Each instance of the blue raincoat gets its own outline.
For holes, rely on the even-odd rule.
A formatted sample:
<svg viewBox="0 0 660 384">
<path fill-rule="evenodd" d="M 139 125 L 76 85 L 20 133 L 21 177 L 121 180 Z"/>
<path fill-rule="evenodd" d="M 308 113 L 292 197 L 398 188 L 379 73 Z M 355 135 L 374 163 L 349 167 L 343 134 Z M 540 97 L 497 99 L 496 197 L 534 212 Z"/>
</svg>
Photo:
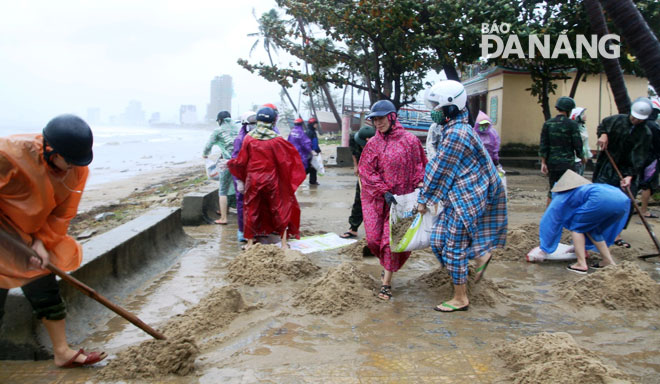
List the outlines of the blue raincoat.
<svg viewBox="0 0 660 384">
<path fill-rule="evenodd" d="M 606 184 L 594 183 L 580 186 L 571 190 L 552 193 L 552 201 L 546 210 L 541 220 L 539 232 L 540 240 L 540 248 L 547 253 L 552 253 L 556 250 L 561 237 L 563 228 L 579 233 L 588 234 L 596 241 L 605 241 L 608 246 L 612 245 L 626 223 L 630 206 L 630 199 L 618 188 Z M 586 235 L 586 250 L 592 250 L 597 249 Z"/>
</svg>

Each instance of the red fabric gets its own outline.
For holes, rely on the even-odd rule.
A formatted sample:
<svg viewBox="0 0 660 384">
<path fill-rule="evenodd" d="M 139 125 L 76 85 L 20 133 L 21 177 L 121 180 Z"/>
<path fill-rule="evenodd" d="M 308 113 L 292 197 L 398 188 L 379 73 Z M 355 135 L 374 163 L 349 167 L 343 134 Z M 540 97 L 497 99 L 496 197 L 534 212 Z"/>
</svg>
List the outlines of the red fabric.
<svg viewBox="0 0 660 384">
<path fill-rule="evenodd" d="M 43 155 L 42 144 L 42 136 L 38 134 L 26 134 L 0 138 L 0 222 L 5 223 L 11 228 L 3 228 L 19 235 L 27 245 L 31 245 L 35 238 L 40 239 L 50 254 L 50 263 L 65 271 L 71 271 L 77 269 L 82 260 L 82 248 L 73 238 L 67 235 L 70 220 L 76 215 L 82 193 L 70 192 L 83 190 L 88 174 L 88 167 L 73 167 L 69 172 L 57 171 L 46 165 Z M 0 256 L 0 288 L 12 288 L 21 286 L 36 278 L 51 273 L 43 269 L 25 271 L 13 262 L 12 258 Z"/>
<path fill-rule="evenodd" d="M 292 144 L 280 137 L 267 140 L 259 140 L 249 135 L 244 140 L 238 157 L 229 161 L 228 166 L 231 173 L 237 178 L 245 182 L 244 205 L 244 235 L 245 239 L 251 239 L 258 235 L 266 235 L 275 232 L 281 236 L 286 229 L 289 237 L 300 238 L 300 208 L 294 193 L 306 177 L 305 169 L 296 149 Z"/>
</svg>

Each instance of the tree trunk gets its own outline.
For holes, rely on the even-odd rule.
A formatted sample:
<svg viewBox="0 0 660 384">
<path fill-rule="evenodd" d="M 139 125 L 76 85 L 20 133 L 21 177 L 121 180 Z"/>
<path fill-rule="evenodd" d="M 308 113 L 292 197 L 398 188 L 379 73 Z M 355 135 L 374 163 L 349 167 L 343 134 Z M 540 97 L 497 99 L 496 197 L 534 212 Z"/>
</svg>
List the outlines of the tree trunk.
<svg viewBox="0 0 660 384">
<path fill-rule="evenodd" d="M 602 63 L 615 100 L 619 114 L 625 114 L 629 113 L 631 103 L 624 80 L 622 71 L 618 59 L 608 59 L 599 55 L 601 63 Z M 603 36 L 609 33 L 601 6 L 598 0 L 584 0 L 584 6 L 590 22 L 592 32 L 597 35 L 599 39 Z"/>
<path fill-rule="evenodd" d="M 316 117 L 316 110 L 314 101 L 313 96 L 313 89 L 311 81 L 307 81 L 308 92 L 310 100 L 310 106 L 312 111 L 312 116 Z M 302 35 L 303 41 L 303 45 L 306 46 L 307 42 L 306 32 L 304 26 L 303 20 L 299 16 L 298 21 L 299 27 Z M 307 60 L 305 60 L 305 74 L 309 77 L 309 70 Z"/>
<path fill-rule="evenodd" d="M 443 69 L 448 80 L 452 80 L 459 81 L 460 83 L 460 78 L 458 74 L 458 73 L 453 65 L 445 64 L 443 64 Z"/>
<path fill-rule="evenodd" d="M 578 68 L 574 79 L 573 82 L 569 96 L 570 97 L 574 99 L 580 81 L 584 74 L 584 71 L 580 68 Z"/>
<path fill-rule="evenodd" d="M 295 113 L 298 117 L 301 117 L 295 104 L 287 90 L 284 86 L 281 86 L 283 92 L 284 92 L 288 99 Z M 272 67 L 274 67 L 274 63 L 269 49 L 266 49 Z"/>
<path fill-rule="evenodd" d="M 336 107 L 333 100 L 327 84 L 320 85 L 325 94 L 327 102 L 337 122 L 338 126 L 342 125 L 341 117 L 337 111 Z"/>
<path fill-rule="evenodd" d="M 650 83 L 656 90 L 660 89 L 660 43 L 657 38 L 651 30 L 637 8 L 631 0 L 602 0 L 602 4 L 609 15 L 621 32 L 623 37 L 631 49 L 638 59 L 640 64 L 648 78 Z"/>
<path fill-rule="evenodd" d="M 346 94 L 348 87 L 348 85 L 345 85 L 344 88 L 342 99 L 342 105 L 341 110 L 342 108 L 342 115 L 344 114 L 346 110 L 345 106 L 345 102 Z"/>
</svg>

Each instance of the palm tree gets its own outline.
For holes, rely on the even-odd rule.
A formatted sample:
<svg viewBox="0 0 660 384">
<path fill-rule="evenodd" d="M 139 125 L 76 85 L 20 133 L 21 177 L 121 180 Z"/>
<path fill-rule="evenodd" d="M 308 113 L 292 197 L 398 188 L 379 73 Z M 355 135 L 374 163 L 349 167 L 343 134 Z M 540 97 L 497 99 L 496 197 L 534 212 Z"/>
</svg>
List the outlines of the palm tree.
<svg viewBox="0 0 660 384">
<path fill-rule="evenodd" d="M 621 32 L 622 36 L 638 59 L 651 84 L 656 90 L 660 88 L 660 43 L 657 38 L 651 30 L 632 0 L 602 0 L 601 3 L 614 23 Z"/>
<path fill-rule="evenodd" d="M 259 32 L 251 33 L 246 36 L 251 37 L 257 37 L 257 39 L 250 50 L 250 56 L 261 41 L 263 41 L 263 46 L 268 56 L 272 68 L 275 66 L 272 58 L 271 51 L 277 53 L 277 46 L 273 40 L 273 28 L 282 23 L 276 10 L 272 9 L 264 14 L 259 18 L 257 18 L 254 8 L 253 8 L 252 12 L 259 25 Z M 282 90 L 287 97 L 296 115 L 300 116 L 297 108 L 286 88 L 281 84 Z"/>
<path fill-rule="evenodd" d="M 610 59 L 600 56 L 600 60 L 603 65 L 608 81 L 610 84 L 617 108 L 619 113 L 626 114 L 630 112 L 631 103 L 624 80 L 623 72 L 619 63 L 618 59 L 614 58 Z M 598 0 L 584 0 L 585 10 L 588 16 L 592 32 L 597 35 L 599 40 L 609 33 L 601 6 Z"/>
</svg>

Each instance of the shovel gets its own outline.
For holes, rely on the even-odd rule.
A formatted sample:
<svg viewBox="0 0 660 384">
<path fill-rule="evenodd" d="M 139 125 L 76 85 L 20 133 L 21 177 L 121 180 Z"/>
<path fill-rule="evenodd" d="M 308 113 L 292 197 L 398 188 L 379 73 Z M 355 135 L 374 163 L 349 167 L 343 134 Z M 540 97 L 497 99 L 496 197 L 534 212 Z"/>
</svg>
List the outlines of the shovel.
<svg viewBox="0 0 660 384">
<path fill-rule="evenodd" d="M 660 256 L 660 243 L 656 237 L 654 233 L 640 209 L 636 203 L 635 198 L 632 194 L 630 188 L 626 186 L 625 190 L 628 196 L 631 200 L 636 211 L 643 223 L 647 231 L 651 237 L 659 253 L 654 254 L 642 255 L 638 257 L 641 259 L 645 259 Z M 606 148 L 604 151 L 608 158 L 611 164 L 619 176 L 620 180 L 623 180 L 623 176 L 614 161 L 612 157 Z"/>
<path fill-rule="evenodd" d="M 114 304 L 91 288 L 63 271 L 54 265 L 49 264 L 46 268 L 81 291 L 81 292 L 95 300 L 144 331 L 156 339 L 161 340 L 166 340 L 165 336 L 152 328 L 145 323 L 141 321 L 138 317 L 124 309 Z M 5 231 L 0 229 L 0 242 L 5 248 L 15 252 L 24 258 L 26 266 L 31 255 L 41 259 L 36 252 L 21 241 L 15 238 Z"/>
</svg>

